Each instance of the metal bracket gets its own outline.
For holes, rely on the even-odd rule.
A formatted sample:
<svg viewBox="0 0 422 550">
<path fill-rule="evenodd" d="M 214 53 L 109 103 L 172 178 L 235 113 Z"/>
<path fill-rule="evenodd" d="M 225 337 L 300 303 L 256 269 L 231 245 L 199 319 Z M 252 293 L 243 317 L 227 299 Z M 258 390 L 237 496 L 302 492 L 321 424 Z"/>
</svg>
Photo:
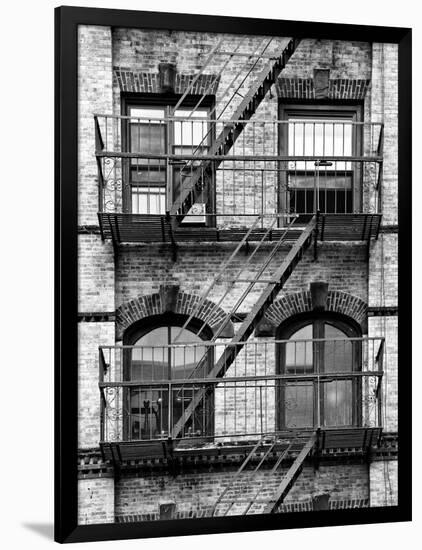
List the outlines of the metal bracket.
<svg viewBox="0 0 422 550">
<path fill-rule="evenodd" d="M 246 240 L 245 245 L 245 256 L 247 256 L 249 254 L 250 250 L 250 245 L 248 240 Z"/>
<path fill-rule="evenodd" d="M 321 428 L 316 429 L 316 441 L 315 441 L 313 457 L 314 470 L 317 471 L 319 470 L 321 454 L 321 447 L 322 449 L 321 440 Z"/>
<path fill-rule="evenodd" d="M 318 241 L 318 226 L 320 215 L 320 211 L 318 210 L 316 214 L 316 222 L 314 232 L 314 261 L 317 261 L 318 259 L 318 245 L 317 247 Z"/>
<path fill-rule="evenodd" d="M 371 234 L 373 222 L 373 217 L 371 216 L 369 224 L 368 235 L 366 249 L 366 261 L 369 262 L 370 256 L 371 235 Z M 365 226 L 366 224 L 366 219 L 365 221 Z"/>
<path fill-rule="evenodd" d="M 172 261 L 175 262 L 177 261 L 177 255 L 178 247 L 174 237 L 173 228 L 171 219 L 170 214 L 169 212 L 166 212 L 166 221 L 168 225 L 169 229 L 170 237 L 172 248 Z"/>
<path fill-rule="evenodd" d="M 118 445 L 114 443 L 110 443 L 110 451 L 112 456 L 112 460 L 113 466 L 115 473 L 115 480 L 117 481 L 120 479 L 121 475 L 121 460 L 120 451 Z"/>
</svg>

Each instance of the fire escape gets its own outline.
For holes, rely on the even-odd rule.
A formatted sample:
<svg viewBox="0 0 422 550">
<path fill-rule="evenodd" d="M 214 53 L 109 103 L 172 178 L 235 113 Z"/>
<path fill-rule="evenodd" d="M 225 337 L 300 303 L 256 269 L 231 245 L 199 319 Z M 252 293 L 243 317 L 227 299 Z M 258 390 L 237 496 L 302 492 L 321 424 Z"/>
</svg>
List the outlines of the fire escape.
<svg viewBox="0 0 422 550">
<path fill-rule="evenodd" d="M 104 458 L 113 462 L 117 473 L 124 463 L 156 457 L 173 467 L 184 457 L 220 456 L 235 451 L 244 456 L 231 484 L 221 492 L 212 511 L 213 515 L 276 513 L 299 476 L 307 459 L 317 461 L 320 454 L 341 447 L 357 448 L 365 455 L 381 435 L 381 388 L 384 339 L 356 338 L 354 342 L 312 340 L 304 343 L 315 356 L 326 346 L 335 353 L 351 344 L 363 360 L 359 372 L 325 372 L 281 374 L 269 369 L 270 344 L 251 338 L 303 255 L 311 245 L 316 260 L 321 241 L 364 241 L 369 249 L 371 239 L 377 238 L 381 220 L 382 124 L 348 122 L 286 121 L 259 119 L 256 112 L 301 42 L 291 38 L 275 47 L 271 40 L 265 41 L 258 52 L 224 51 L 222 41 L 215 46 L 170 115 L 160 119 L 95 114 L 96 153 L 100 193 L 99 223 L 103 239 L 112 239 L 116 255 L 122 243 L 160 242 L 171 245 L 174 261 L 182 242 L 237 242 L 237 246 L 212 279 L 173 343 L 164 349 L 128 349 L 110 346 L 100 347 L 101 447 Z M 195 116 L 206 94 L 186 113 L 178 114 L 196 80 L 217 57 L 223 60 L 215 79 L 219 79 L 236 55 L 245 57 L 246 64 L 238 84 L 229 83 L 230 99 L 217 115 L 215 107 L 207 118 Z M 310 384 L 315 395 L 312 427 L 296 429 L 268 418 L 267 403 L 292 387 Z M 349 383 L 358 388 L 359 418 L 350 426 L 325 427 L 320 408 L 327 385 Z M 179 338 L 211 296 L 215 304 L 207 317 L 211 318 L 223 304 L 231 304 L 210 341 L 194 348 Z M 129 148 L 127 136 L 132 132 L 151 136 L 159 128 L 164 136 L 181 134 L 175 147 L 168 140 L 158 152 L 145 147 Z M 310 141 L 321 130 L 334 144 L 323 151 L 296 150 L 296 146 L 281 155 L 279 137 L 287 135 L 292 143 Z M 166 205 L 155 188 L 135 183 L 158 173 L 178 183 L 177 196 L 166 191 Z M 178 361 L 184 356 L 183 372 L 174 381 L 153 373 L 166 355 Z M 259 480 L 264 467 L 270 468 L 270 478 L 276 481 L 271 498 L 260 500 L 261 484 Z M 130 353 L 144 369 L 140 380 L 126 378 L 124 365 Z M 238 411 L 236 397 L 241 391 L 253 410 Z M 225 331 L 233 320 L 241 321 L 230 341 L 225 340 Z M 352 193 L 348 187 L 352 179 L 359 184 L 360 194 Z M 360 150 L 346 144 L 358 141 L 363 144 Z M 281 263 L 277 258 L 282 249 L 288 249 Z M 257 297 L 251 307 L 246 306 L 252 295 Z M 211 426 L 220 409 L 225 413 Z M 227 402 L 235 403 L 231 417 Z M 245 316 L 240 315 L 242 305 L 249 311 Z M 279 341 L 278 346 L 300 345 Z M 232 111 L 229 119 L 222 114 Z"/>
</svg>

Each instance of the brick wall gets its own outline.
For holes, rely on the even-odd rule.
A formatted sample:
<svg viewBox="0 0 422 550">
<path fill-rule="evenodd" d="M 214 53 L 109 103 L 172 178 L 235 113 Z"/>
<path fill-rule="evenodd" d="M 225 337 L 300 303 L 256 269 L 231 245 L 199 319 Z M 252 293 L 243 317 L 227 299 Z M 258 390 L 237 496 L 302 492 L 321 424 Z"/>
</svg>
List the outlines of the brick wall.
<svg viewBox="0 0 422 550">
<path fill-rule="evenodd" d="M 382 390 L 383 388 L 383 409 L 384 429 L 387 431 L 396 431 L 398 427 L 398 383 L 397 379 L 398 373 L 398 344 L 397 340 L 398 330 L 398 320 L 397 316 L 382 316 L 378 317 L 370 317 L 368 321 L 368 336 L 384 336 L 386 343 L 383 368 L 384 372 Z M 403 365 L 403 376 L 406 376 L 406 369 L 411 369 L 410 365 Z"/>
<path fill-rule="evenodd" d="M 110 345 L 114 340 L 114 322 L 93 322 L 91 323 L 83 322 L 78 324 L 78 415 L 79 437 L 78 447 L 82 448 L 97 447 L 100 439 L 100 394 L 98 386 L 99 376 L 98 346 L 103 345 Z"/>
<path fill-rule="evenodd" d="M 85 235 L 81 233 L 78 237 L 78 308 L 79 312 L 91 312 L 114 311 L 115 307 L 114 296 L 114 264 L 112 244 L 109 242 L 102 242 L 100 236 L 96 234 Z"/>
<path fill-rule="evenodd" d="M 367 119 L 375 122 L 384 121 L 384 153 L 382 191 L 382 199 L 383 225 L 397 225 L 398 183 L 398 94 L 397 87 L 398 67 L 398 45 L 373 43 L 372 48 L 372 60 L 371 89 L 369 98 L 370 108 Z M 397 306 L 398 260 L 398 242 L 397 233 L 389 232 L 380 235 L 378 240 L 372 243 L 369 263 L 368 286 L 368 305 L 374 307 Z M 397 340 L 398 320 L 396 316 L 368 318 L 368 336 L 384 336 L 386 340 L 383 385 L 383 407 L 384 429 L 388 431 L 397 431 L 397 408 L 398 344 Z M 370 469 L 370 480 L 371 506 L 397 504 L 397 464 L 393 462 L 374 462 Z M 404 370 L 408 367 L 403 365 Z"/>
<path fill-rule="evenodd" d="M 97 166 L 95 156 L 94 121 L 93 117 L 94 113 L 110 113 L 112 109 L 112 66 L 111 31 L 109 27 L 78 25 L 78 105 L 79 114 L 78 145 L 79 177 L 78 216 L 80 224 L 97 224 L 98 200 L 98 189 Z"/>
<path fill-rule="evenodd" d="M 369 261 L 368 296 L 368 306 L 397 306 L 398 302 L 397 286 L 398 276 L 398 235 L 395 233 L 380 234 L 379 239 L 371 244 L 371 252 Z"/>
<path fill-rule="evenodd" d="M 107 478 L 83 479 L 78 481 L 78 524 L 82 525 L 100 523 L 112 523 L 115 521 L 114 506 L 114 478 Z"/>
<path fill-rule="evenodd" d="M 212 47 L 216 46 L 222 36 L 211 33 L 177 32 L 159 30 L 149 31 L 138 29 L 115 28 L 113 32 L 113 63 L 115 67 L 121 67 L 135 71 L 153 73 L 158 72 L 158 63 L 165 62 L 176 64 L 179 74 L 192 74 L 198 71 L 204 63 Z M 228 51 L 233 51 L 240 45 L 240 51 L 259 51 L 269 39 L 265 37 L 247 37 L 232 35 L 225 35 L 223 50 Z M 227 101 L 227 96 L 223 97 L 223 93 L 230 84 L 234 76 L 245 63 L 245 58 L 237 57 L 232 60 L 221 76 L 216 95 L 217 106 Z M 219 74 L 222 65 L 227 58 L 221 56 L 213 59 L 206 67 L 205 74 Z M 270 54 L 286 43 L 286 39 L 277 37 L 272 42 L 265 53 Z M 115 108 L 120 112 L 120 89 L 116 78 L 114 82 L 114 92 Z M 247 89 L 263 65 L 258 64 L 244 84 L 243 90 Z M 241 100 L 240 96 L 234 99 L 230 107 L 225 112 L 225 118 L 230 118 L 232 112 Z M 242 80 L 240 76 L 238 82 Z"/>
<path fill-rule="evenodd" d="M 229 257 L 234 248 L 230 245 L 214 244 L 189 245 L 185 244 L 179 250 L 177 263 L 172 261 L 170 250 L 164 246 L 123 247 L 118 259 L 116 271 L 116 303 L 117 307 L 142 295 L 152 294 L 158 291 L 161 284 L 175 284 L 180 286 L 180 290 L 193 294 L 201 294 L 210 283 L 224 260 Z M 330 290 L 341 290 L 367 301 L 367 273 L 366 250 L 364 245 L 331 243 L 323 243 L 319 246 L 318 261 L 313 262 L 313 251 L 309 248 L 287 282 L 280 297 L 285 293 L 291 293 L 309 289 L 309 283 L 315 281 L 328 281 Z M 257 271 L 269 249 L 265 247 L 255 255 L 244 274 L 247 278 Z M 257 285 L 255 290 L 247 298 L 239 311 L 248 311 L 262 291 L 262 285 Z M 224 302 L 223 310 L 228 311 L 246 285 L 237 284 L 235 290 Z M 237 261 L 227 269 L 224 279 L 229 280 L 243 264 L 247 257 L 240 254 Z M 283 248 L 263 277 L 268 278 L 280 264 L 290 248 Z M 229 284 L 223 282 L 217 286 L 208 298 L 216 303 Z"/>
<path fill-rule="evenodd" d="M 371 464 L 369 472 L 370 478 L 370 506 L 390 506 L 398 504 L 398 465 L 397 461 L 378 461 Z"/>
<path fill-rule="evenodd" d="M 374 122 L 384 121 L 384 158 L 383 167 L 382 200 L 383 224 L 397 224 L 398 186 L 398 90 L 397 86 L 398 78 L 398 46 L 394 44 L 383 44 L 373 43 L 373 59 L 371 81 L 371 92 L 370 99 L 371 111 L 368 119 Z"/>
<path fill-rule="evenodd" d="M 78 211 L 79 225 L 97 225 L 98 193 L 97 165 L 94 154 L 95 144 L 93 114 L 97 112 L 112 112 L 112 72 L 111 29 L 107 27 L 80 25 L 78 29 L 78 107 L 79 111 L 78 160 L 79 164 L 78 191 Z M 78 356 L 79 394 L 79 446 L 84 447 L 97 446 L 99 439 L 99 417 L 100 403 L 98 385 L 98 346 L 102 344 L 112 344 L 114 340 L 114 322 L 80 322 L 79 325 Z M 114 269 L 113 250 L 111 244 L 102 242 L 99 233 L 82 233 L 78 234 L 78 309 L 79 313 L 98 312 L 111 312 L 115 310 L 114 295 Z"/>
<path fill-rule="evenodd" d="M 318 39 L 304 39 L 297 50 L 283 73 L 283 78 L 313 78 L 313 72 L 315 68 L 322 69 L 330 69 L 330 78 L 335 79 L 365 79 L 370 78 L 371 62 L 371 47 L 370 43 L 358 42 L 335 41 Z"/>
<path fill-rule="evenodd" d="M 178 512 L 209 510 L 226 487 L 232 485 L 234 471 L 227 471 L 216 473 L 183 473 L 174 477 L 166 475 L 154 474 L 135 477 L 122 477 L 116 484 L 115 493 L 116 501 L 115 516 L 157 513 L 160 503 L 173 501 Z M 368 467 L 362 464 L 351 464 L 349 465 L 321 466 L 317 472 L 310 466 L 306 466 L 285 501 L 286 504 L 293 502 L 308 502 L 313 495 L 329 492 L 331 500 L 354 499 L 365 499 L 369 498 Z M 267 500 L 271 498 L 285 471 L 281 470 L 270 479 L 267 471 L 259 471 L 253 481 L 242 490 L 242 498 L 252 497 L 259 489 L 259 499 Z M 232 508 L 232 513 L 241 513 L 242 506 Z M 241 481 L 239 487 L 245 487 Z M 249 471 L 245 476 L 251 475 Z"/>
</svg>

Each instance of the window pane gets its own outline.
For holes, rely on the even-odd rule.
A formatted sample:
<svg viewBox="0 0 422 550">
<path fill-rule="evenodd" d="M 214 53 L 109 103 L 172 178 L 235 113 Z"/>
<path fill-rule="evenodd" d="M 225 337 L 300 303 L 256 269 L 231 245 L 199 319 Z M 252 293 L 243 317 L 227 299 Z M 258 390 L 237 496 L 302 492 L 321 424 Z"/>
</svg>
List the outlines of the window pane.
<svg viewBox="0 0 422 550">
<path fill-rule="evenodd" d="M 313 426 L 313 409 L 314 391 L 312 382 L 298 382 L 294 383 L 288 383 L 284 388 L 285 428 L 304 427 L 309 427 Z"/>
<path fill-rule="evenodd" d="M 293 341 L 303 339 L 311 340 L 313 331 L 312 324 L 309 324 L 292 334 L 289 339 L 293 342 L 288 342 L 285 346 L 286 359 L 285 361 L 286 373 L 299 373 L 313 370 L 313 348 L 312 341 L 300 342 L 294 342 Z"/>
<path fill-rule="evenodd" d="M 184 120 L 180 122 L 176 121 L 174 124 L 174 144 L 176 145 L 189 146 L 198 145 L 205 139 L 208 129 L 208 125 L 206 120 L 197 120 L 200 119 L 206 119 L 207 111 L 202 110 L 198 110 L 191 114 L 191 110 L 176 110 L 175 116 L 191 120 Z"/>
<path fill-rule="evenodd" d="M 149 191 L 148 188 L 137 187 L 132 189 L 132 213 L 149 214 L 165 214 L 166 209 L 165 206 L 165 188 L 152 188 Z"/>
<path fill-rule="evenodd" d="M 328 115 L 327 118 L 315 119 L 314 120 L 298 117 L 289 118 L 288 139 L 288 152 L 289 156 L 313 156 L 317 157 L 330 156 L 352 156 L 352 125 L 349 118 L 342 118 L 331 119 Z M 352 169 L 350 162 L 337 161 L 332 163 L 332 166 L 324 167 L 325 171 L 343 171 Z M 305 170 L 310 168 L 309 163 L 301 161 L 292 161 L 289 165 L 289 169 L 294 170 Z"/>
<path fill-rule="evenodd" d="M 206 350 L 205 346 L 185 346 L 181 345 L 181 347 L 177 347 L 172 350 L 172 378 L 189 378 L 194 373 L 196 378 L 203 377 L 206 373 L 207 365 L 201 360 L 205 357 Z M 185 329 L 180 333 L 181 329 L 178 327 L 172 327 L 171 332 L 172 343 L 177 338 L 175 344 L 192 343 L 199 343 L 203 340 L 191 331 Z M 198 366 L 201 368 L 196 368 Z"/>
<path fill-rule="evenodd" d="M 336 380 L 322 383 L 323 407 L 324 413 L 323 418 L 325 426 L 339 426 L 352 425 L 353 421 L 352 413 L 353 409 L 353 390 L 352 380 Z M 348 338 L 346 333 L 331 324 L 325 323 L 324 329 L 326 341 L 324 345 L 324 363 L 323 368 L 325 372 L 351 372 L 353 369 L 353 344 Z M 338 339 L 334 341 L 329 339 Z"/>
<path fill-rule="evenodd" d="M 166 172 L 165 161 L 158 161 L 158 164 L 151 159 L 146 159 L 143 163 L 139 162 L 137 166 L 132 166 L 131 171 L 131 183 L 140 183 L 145 184 L 146 187 L 149 184 L 161 183 L 166 184 Z M 142 160 L 140 159 L 134 159 L 137 160 Z M 134 164 L 132 161 L 132 165 Z"/>
<path fill-rule="evenodd" d="M 352 414 L 352 409 L 353 405 L 352 398 L 352 380 L 335 380 L 337 381 L 326 382 L 322 384 L 324 419 L 324 425 L 329 427 L 352 425 L 353 421 Z"/>
<path fill-rule="evenodd" d="M 130 436 L 132 440 L 143 439 L 152 439 L 158 437 L 167 431 L 167 414 L 168 406 L 167 391 L 160 389 L 144 389 L 132 388 L 130 391 L 130 409 L 129 424 Z"/>
<path fill-rule="evenodd" d="M 204 369 L 208 366 L 201 362 L 206 353 L 206 347 L 202 345 L 194 346 L 186 346 L 182 344 L 202 343 L 201 337 L 188 330 L 184 329 L 178 338 L 174 348 L 167 348 L 169 327 L 165 326 L 154 329 L 137 340 L 134 346 L 142 346 L 142 348 L 136 348 L 132 350 L 132 364 L 131 379 L 154 380 L 168 379 L 168 367 L 171 363 L 171 378 L 189 378 L 194 370 L 197 377 L 204 376 Z M 182 327 L 170 327 L 172 344 L 180 332 Z M 201 369 L 195 370 L 199 364 Z"/>
<path fill-rule="evenodd" d="M 161 124 L 136 123 L 132 123 L 130 128 L 131 132 L 131 152 L 135 152 L 143 154 L 165 154 L 165 126 Z"/>
<path fill-rule="evenodd" d="M 129 107 L 129 116 L 132 117 L 146 118 L 151 119 L 151 124 L 154 122 L 152 119 L 164 119 L 165 113 L 164 108 L 158 108 L 136 107 Z"/>
<path fill-rule="evenodd" d="M 314 204 L 314 189 L 299 189 L 292 187 L 289 194 L 289 204 L 290 212 L 294 212 L 300 214 L 307 214 L 312 213 L 319 207 L 320 212 L 329 213 L 349 213 L 353 211 L 353 206 L 352 190 L 348 189 L 320 189 L 318 194 L 319 200 L 318 206 Z"/>
<path fill-rule="evenodd" d="M 131 107 L 129 112 L 131 117 L 148 117 L 150 120 L 130 119 L 130 151 L 134 153 L 139 153 L 145 155 L 151 154 L 152 155 L 165 154 L 166 150 L 166 126 L 164 121 L 152 119 L 164 119 L 164 109 L 149 109 L 145 108 Z M 130 176 L 132 182 L 149 183 L 157 182 L 166 183 L 166 162 L 164 159 L 142 158 L 135 159 L 130 159 Z M 137 210 L 135 212 L 146 213 L 148 210 Z"/>
<path fill-rule="evenodd" d="M 326 323 L 325 326 L 325 337 L 327 340 L 339 338 L 343 340 L 331 341 L 326 341 L 324 348 L 324 368 L 325 372 L 351 372 L 353 369 L 353 347 L 352 343 L 344 332 L 330 324 Z"/>
<path fill-rule="evenodd" d="M 142 346 L 142 348 L 134 348 L 132 351 L 131 376 L 131 380 L 159 380 L 168 378 L 168 352 L 165 347 L 168 343 L 168 327 L 160 327 L 150 331 L 136 341 L 135 346 Z"/>
</svg>

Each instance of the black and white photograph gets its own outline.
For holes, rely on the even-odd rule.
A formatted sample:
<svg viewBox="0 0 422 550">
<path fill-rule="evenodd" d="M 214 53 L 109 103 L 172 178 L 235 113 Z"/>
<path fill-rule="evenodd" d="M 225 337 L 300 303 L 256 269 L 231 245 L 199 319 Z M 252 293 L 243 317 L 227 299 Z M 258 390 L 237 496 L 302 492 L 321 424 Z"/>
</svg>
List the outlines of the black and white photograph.
<svg viewBox="0 0 422 550">
<path fill-rule="evenodd" d="M 416 547 L 422 534 L 422 478 L 419 474 L 422 369 L 418 368 L 422 296 L 418 289 L 422 271 L 420 210 L 422 187 L 417 182 L 420 148 L 422 22 L 415 3 L 315 0 L 253 2 L 218 0 L 206 4 L 191 0 L 70 0 L 66 2 L 5 2 L 0 37 L 2 60 L 2 211 L 0 217 L 2 252 L 2 399 L 1 506 L 3 548 L 41 550 L 57 544 L 81 544 L 93 550 L 111 546 L 147 550 L 286 549 L 397 550 Z"/>
<path fill-rule="evenodd" d="M 398 44 L 383 42 L 255 34 L 205 32 L 80 24 L 78 28 L 78 521 L 79 525 L 275 514 L 285 523 L 289 513 L 397 506 L 398 426 L 398 322 Z"/>
</svg>

